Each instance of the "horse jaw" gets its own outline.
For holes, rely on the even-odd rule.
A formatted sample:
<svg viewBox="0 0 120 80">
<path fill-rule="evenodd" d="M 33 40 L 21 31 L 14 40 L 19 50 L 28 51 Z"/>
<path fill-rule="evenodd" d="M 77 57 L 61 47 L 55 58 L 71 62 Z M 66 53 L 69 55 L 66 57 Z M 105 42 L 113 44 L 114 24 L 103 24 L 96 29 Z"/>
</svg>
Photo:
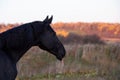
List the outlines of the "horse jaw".
<svg viewBox="0 0 120 80">
<path fill-rule="evenodd" d="M 65 56 L 66 52 L 64 48 L 63 46 L 62 48 L 58 49 L 57 53 L 56 51 L 51 51 L 53 50 L 49 51 L 49 52 L 56 56 L 57 59 L 61 61 L 62 61 L 62 60 Z"/>
</svg>

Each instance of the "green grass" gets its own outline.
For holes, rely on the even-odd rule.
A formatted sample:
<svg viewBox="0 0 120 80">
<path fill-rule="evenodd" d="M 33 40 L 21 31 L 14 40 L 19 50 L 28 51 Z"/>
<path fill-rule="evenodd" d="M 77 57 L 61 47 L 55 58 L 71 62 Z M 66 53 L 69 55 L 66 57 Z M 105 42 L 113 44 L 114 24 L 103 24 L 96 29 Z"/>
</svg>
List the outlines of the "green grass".
<svg viewBox="0 0 120 80">
<path fill-rule="evenodd" d="M 64 80 L 68 79 L 66 80 L 72 79 L 85 77 L 89 78 L 89 77 L 93 78 L 97 76 L 97 72 L 93 71 L 90 71 L 86 72 L 79 72 L 75 73 L 77 72 L 67 73 L 63 73 L 49 74 L 40 74 L 29 77 L 20 78 L 19 80 L 30 80 L 28 79 L 33 80 L 45 80 L 43 79 L 48 80 Z"/>
</svg>

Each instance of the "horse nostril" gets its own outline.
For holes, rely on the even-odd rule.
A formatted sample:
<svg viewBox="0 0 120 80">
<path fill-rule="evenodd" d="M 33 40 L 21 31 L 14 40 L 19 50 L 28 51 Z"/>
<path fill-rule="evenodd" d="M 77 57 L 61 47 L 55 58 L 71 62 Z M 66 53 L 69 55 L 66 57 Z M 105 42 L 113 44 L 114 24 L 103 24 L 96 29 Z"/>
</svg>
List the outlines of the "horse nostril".
<svg viewBox="0 0 120 80">
<path fill-rule="evenodd" d="M 58 55 L 56 55 L 57 59 L 61 60 L 60 61 L 64 58 L 65 54 L 65 50 L 66 49 L 62 48 L 58 50 Z"/>
</svg>

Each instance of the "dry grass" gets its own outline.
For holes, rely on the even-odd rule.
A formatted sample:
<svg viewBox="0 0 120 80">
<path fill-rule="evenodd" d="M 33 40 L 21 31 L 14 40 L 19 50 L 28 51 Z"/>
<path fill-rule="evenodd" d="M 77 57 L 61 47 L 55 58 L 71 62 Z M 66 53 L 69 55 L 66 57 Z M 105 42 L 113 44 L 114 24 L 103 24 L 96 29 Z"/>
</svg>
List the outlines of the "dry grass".
<svg viewBox="0 0 120 80">
<path fill-rule="evenodd" d="M 81 45 L 75 44 L 73 45 L 65 45 L 67 52 L 66 56 L 62 62 L 57 61 L 55 57 L 52 55 L 46 52 L 41 50 L 37 47 L 34 47 L 28 51 L 26 55 L 22 58 L 18 64 L 19 75 L 17 80 L 119 80 L 120 78 L 120 44 L 109 44 L 105 45 L 91 44 Z"/>
</svg>

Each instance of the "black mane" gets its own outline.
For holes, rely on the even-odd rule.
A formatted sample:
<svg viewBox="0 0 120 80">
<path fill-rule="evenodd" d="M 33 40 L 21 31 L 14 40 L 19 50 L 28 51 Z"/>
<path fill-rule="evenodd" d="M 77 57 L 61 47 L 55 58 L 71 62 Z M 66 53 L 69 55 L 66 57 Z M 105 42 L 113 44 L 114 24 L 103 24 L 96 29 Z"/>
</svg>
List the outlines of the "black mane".
<svg viewBox="0 0 120 80">
<path fill-rule="evenodd" d="M 39 27 L 42 26 L 42 23 L 37 21 L 36 22 L 28 23 L 24 24 L 19 26 L 6 31 L 0 34 L 0 66 L 1 64 L 0 69 L 0 80 L 11 80 L 15 79 L 15 78 L 17 74 L 16 64 L 19 60 L 24 54 L 25 52 L 33 46 L 34 46 L 35 38 L 36 38 L 35 35 L 36 34 L 41 32 L 43 28 L 44 27 Z M 37 27 L 39 26 L 38 30 L 33 26 L 37 25 L 35 26 Z M 2 69 L 4 68 L 8 68 L 6 70 Z M 6 74 L 6 75 L 3 73 L 4 71 Z M 10 72 L 10 73 L 8 72 L 9 70 Z M 7 76 L 9 77 L 6 77 Z"/>
<path fill-rule="evenodd" d="M 40 27 L 40 25 L 42 26 L 42 23 L 39 21 L 35 21 L 35 22 L 24 24 L 20 26 L 14 28 L 0 34 L 0 49 L 4 50 L 6 53 L 10 58 L 11 59 L 15 62 L 17 62 L 23 54 L 24 53 L 30 48 L 32 47 L 30 46 L 34 46 L 34 42 L 36 37 L 35 35 L 41 32 L 43 28 L 43 27 Z M 17 57 L 18 53 L 22 53 L 18 55 L 20 55 L 20 56 Z"/>
</svg>

